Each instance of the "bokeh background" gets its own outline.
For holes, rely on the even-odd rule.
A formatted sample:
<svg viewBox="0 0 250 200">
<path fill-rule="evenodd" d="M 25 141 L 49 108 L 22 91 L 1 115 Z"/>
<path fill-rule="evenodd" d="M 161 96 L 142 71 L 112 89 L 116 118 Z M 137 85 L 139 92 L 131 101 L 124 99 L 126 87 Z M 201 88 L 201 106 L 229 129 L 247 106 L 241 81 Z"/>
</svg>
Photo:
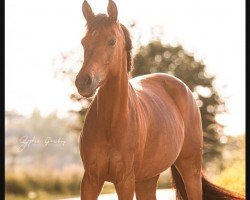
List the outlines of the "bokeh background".
<svg viewBox="0 0 250 200">
<path fill-rule="evenodd" d="M 82 166 L 78 149 L 78 138 L 87 108 L 91 100 L 82 99 L 77 93 L 73 83 L 76 74 L 81 67 L 83 52 L 80 42 L 85 32 L 85 21 L 81 10 L 82 0 L 55 0 L 51 1 L 47 0 L 40 1 L 34 0 L 6 0 L 5 5 L 5 61 L 6 65 L 5 72 L 6 81 L 5 114 L 5 186 L 6 199 L 11 200 L 36 199 L 55 199 L 79 196 L 79 185 L 84 170 Z M 160 0 L 148 1 L 116 0 L 119 14 L 119 20 L 130 30 L 133 42 L 134 69 L 131 74 L 132 77 L 144 74 L 159 72 L 171 74 L 179 78 L 187 84 L 192 91 L 202 114 L 204 138 L 203 159 L 203 167 L 206 173 L 213 182 L 224 187 L 243 194 L 245 193 L 245 64 L 245 2 L 240 0 L 186 0 L 164 1 Z M 108 0 L 88 0 L 95 13 L 106 13 Z M 161 175 L 158 184 L 158 188 L 171 188 L 171 178 L 168 170 Z M 102 193 L 114 192 L 113 184 L 105 183 Z"/>
</svg>

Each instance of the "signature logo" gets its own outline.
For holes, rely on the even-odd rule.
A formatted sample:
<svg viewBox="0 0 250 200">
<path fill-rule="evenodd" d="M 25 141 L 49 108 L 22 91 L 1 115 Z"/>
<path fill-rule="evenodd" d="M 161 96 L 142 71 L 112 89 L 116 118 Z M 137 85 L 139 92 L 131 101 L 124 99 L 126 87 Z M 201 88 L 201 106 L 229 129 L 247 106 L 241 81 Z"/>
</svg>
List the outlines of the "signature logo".
<svg viewBox="0 0 250 200">
<path fill-rule="evenodd" d="M 19 144 L 18 149 L 20 152 L 29 147 L 32 145 L 40 145 L 45 147 L 51 145 L 59 145 L 64 146 L 66 142 L 66 141 L 61 138 L 57 138 L 47 137 L 42 139 L 35 136 L 31 137 L 27 136 L 22 136 L 19 140 Z"/>
</svg>

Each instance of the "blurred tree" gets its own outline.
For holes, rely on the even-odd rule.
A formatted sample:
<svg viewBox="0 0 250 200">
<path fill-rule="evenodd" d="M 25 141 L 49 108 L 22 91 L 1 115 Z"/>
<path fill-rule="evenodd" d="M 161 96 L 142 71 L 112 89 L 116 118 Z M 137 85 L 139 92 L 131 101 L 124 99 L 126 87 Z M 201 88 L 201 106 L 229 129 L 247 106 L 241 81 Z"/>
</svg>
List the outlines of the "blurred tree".
<svg viewBox="0 0 250 200">
<path fill-rule="evenodd" d="M 202 61 L 195 60 L 194 55 L 186 52 L 181 45 L 174 46 L 161 44 L 161 40 L 163 33 L 162 29 L 157 27 L 151 31 L 153 40 L 146 45 L 141 45 L 140 41 L 138 42 L 139 46 L 134 58 L 134 68 L 132 72 L 132 77 L 159 72 L 171 74 L 182 80 L 190 89 L 193 93 L 201 112 L 204 136 L 203 161 L 203 166 L 205 167 L 207 163 L 213 160 L 220 169 L 223 169 L 222 156 L 222 151 L 225 144 L 220 140 L 223 136 L 222 132 L 224 126 L 216 121 L 216 115 L 225 112 L 226 110 L 225 104 L 223 98 L 218 93 L 213 83 L 216 77 L 209 75 L 206 71 L 206 67 Z M 72 101 L 81 103 L 85 102 L 84 106 L 82 106 L 80 110 L 74 111 L 70 111 L 78 115 L 79 123 L 76 123 L 72 128 L 78 133 L 80 133 L 87 109 L 91 99 L 87 99 L 88 103 L 86 105 L 86 99 L 81 98 L 77 92 L 74 92 L 71 96 Z M 71 51 L 67 56 L 65 53 L 60 62 L 64 65 L 63 69 L 70 69 L 69 65 L 71 58 L 76 58 L 76 52 Z M 67 70 L 62 73 L 66 74 L 72 81 L 72 68 L 67 75 Z M 79 64 L 79 59 L 72 59 L 71 64 Z M 133 29 L 135 26 L 133 23 Z M 67 63 L 66 68 L 65 63 Z"/>
</svg>

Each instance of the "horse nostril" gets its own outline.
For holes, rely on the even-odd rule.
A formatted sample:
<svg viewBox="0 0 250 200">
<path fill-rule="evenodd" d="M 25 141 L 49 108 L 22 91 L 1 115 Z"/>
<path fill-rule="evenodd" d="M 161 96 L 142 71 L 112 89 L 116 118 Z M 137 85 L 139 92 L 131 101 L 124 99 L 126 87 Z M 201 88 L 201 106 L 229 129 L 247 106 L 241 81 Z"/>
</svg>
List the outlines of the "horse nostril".
<svg viewBox="0 0 250 200">
<path fill-rule="evenodd" d="M 89 75 L 85 75 L 83 78 L 83 80 L 84 84 L 89 85 L 91 85 L 92 81 L 91 77 Z"/>
<path fill-rule="evenodd" d="M 78 76 L 77 76 L 75 80 L 75 86 L 78 88 L 80 86 L 80 82 Z"/>
</svg>

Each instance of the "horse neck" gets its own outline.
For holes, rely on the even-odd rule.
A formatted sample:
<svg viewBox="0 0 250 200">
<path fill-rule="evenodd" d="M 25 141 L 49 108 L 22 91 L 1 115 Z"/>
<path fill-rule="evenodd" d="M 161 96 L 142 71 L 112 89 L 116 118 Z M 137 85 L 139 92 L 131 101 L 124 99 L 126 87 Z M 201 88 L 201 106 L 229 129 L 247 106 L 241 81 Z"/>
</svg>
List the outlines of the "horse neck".
<svg viewBox="0 0 250 200">
<path fill-rule="evenodd" d="M 128 95 L 129 91 L 128 75 L 126 69 L 127 69 L 125 66 L 126 62 L 125 60 L 124 64 L 119 64 L 122 66 L 118 66 L 121 70 L 119 74 L 119 75 L 114 76 L 110 75 L 107 80 L 105 84 L 102 88 L 99 89 L 97 96 L 97 106 L 98 120 L 101 124 L 101 125 L 107 129 L 112 129 L 113 126 L 116 126 L 119 121 L 124 120 L 128 113 Z"/>
</svg>

